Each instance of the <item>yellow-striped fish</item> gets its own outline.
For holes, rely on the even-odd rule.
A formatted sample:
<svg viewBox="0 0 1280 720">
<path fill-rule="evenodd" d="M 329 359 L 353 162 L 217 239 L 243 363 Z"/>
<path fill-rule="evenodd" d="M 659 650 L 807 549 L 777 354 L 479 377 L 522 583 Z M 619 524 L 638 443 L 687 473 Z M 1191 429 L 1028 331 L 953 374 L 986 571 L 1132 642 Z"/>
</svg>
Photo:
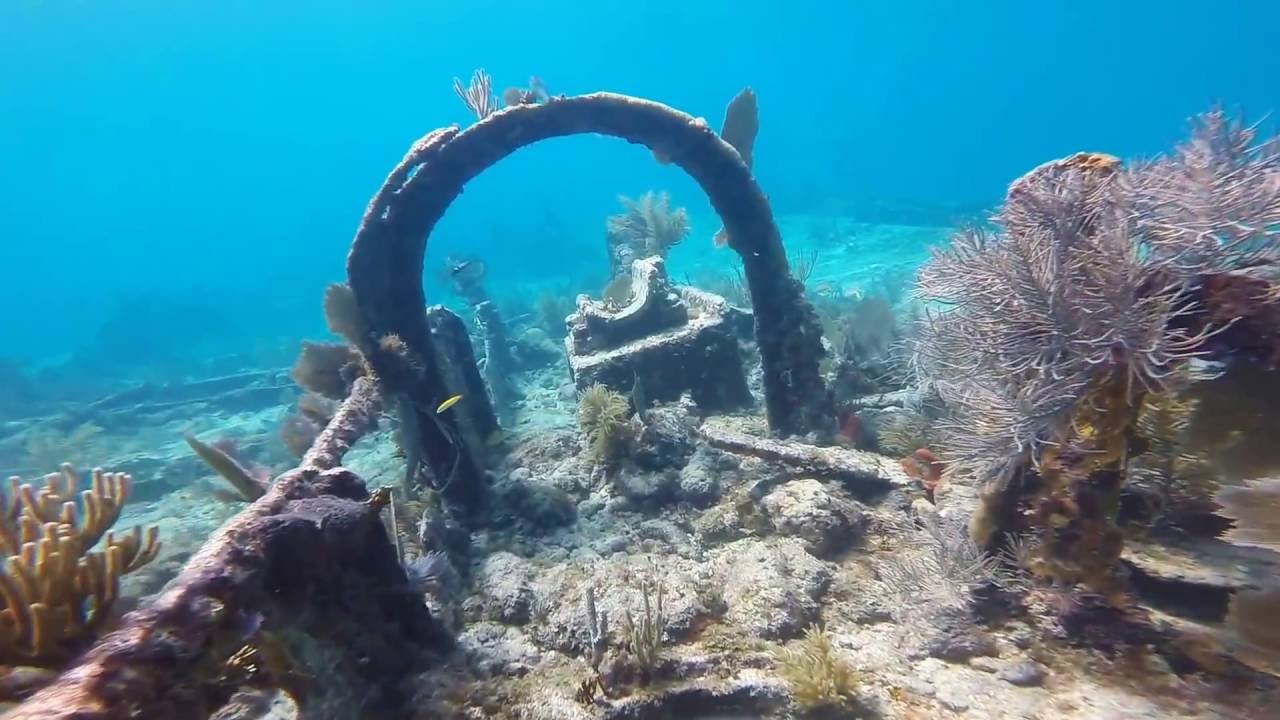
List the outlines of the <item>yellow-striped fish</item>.
<svg viewBox="0 0 1280 720">
<path fill-rule="evenodd" d="M 442 413 L 454 406 L 463 399 L 463 395 L 457 394 L 445 400 L 438 405 L 436 412 L 438 414 Z"/>
</svg>

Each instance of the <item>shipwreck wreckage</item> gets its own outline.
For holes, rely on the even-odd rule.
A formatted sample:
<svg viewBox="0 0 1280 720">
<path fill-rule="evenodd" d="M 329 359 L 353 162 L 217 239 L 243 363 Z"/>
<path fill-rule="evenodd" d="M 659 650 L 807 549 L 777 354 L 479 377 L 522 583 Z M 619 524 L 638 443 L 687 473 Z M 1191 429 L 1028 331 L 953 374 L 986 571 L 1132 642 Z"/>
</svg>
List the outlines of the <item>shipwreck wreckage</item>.
<svg viewBox="0 0 1280 720">
<path fill-rule="evenodd" d="M 414 144 L 375 194 L 359 225 L 348 260 L 349 319 L 340 330 L 365 368 L 297 466 L 279 476 L 268 489 L 213 535 L 162 592 L 129 614 L 50 682 L 5 716 L 17 720 L 211 717 L 227 706 L 256 661 L 243 656 L 246 635 L 266 631 L 331 660 L 309 678 L 361 700 L 360 717 L 401 717 L 405 701 L 402 681 L 451 647 L 451 638 L 414 593 L 380 515 L 390 500 L 386 489 L 373 489 L 341 464 L 346 453 L 388 411 L 400 414 L 402 437 L 426 472 L 443 479 L 443 499 L 461 513 L 483 513 L 487 484 L 479 454 L 466 448 L 495 426 L 492 407 L 470 396 L 458 412 L 438 417 L 432 410 L 458 386 L 482 383 L 455 315 L 426 310 L 422 279 L 429 234 L 468 181 L 520 148 L 551 137 L 597 133 L 645 146 L 658 158 L 680 167 L 699 183 L 723 222 L 727 245 L 739 254 L 754 308 L 753 333 L 762 363 L 765 415 L 771 434 L 796 440 L 752 436 L 709 420 L 701 432 L 708 443 L 828 476 L 868 476 L 890 485 L 907 485 L 911 480 L 889 459 L 821 445 L 835 426 L 835 408 L 819 365 L 824 353 L 820 321 L 791 270 L 769 203 L 750 171 L 750 147 L 755 135 L 754 97 L 746 91 L 752 115 L 744 138 L 721 137 L 703 120 L 651 101 L 606 92 L 513 105 L 486 115 L 472 126 L 435 129 Z M 1015 506 L 1026 501 L 1029 484 L 1014 484 L 982 496 L 979 513 L 992 532 L 1011 529 Z M 1115 471 L 1095 463 L 1069 476 L 1072 497 L 1088 498 L 1115 486 Z M 1099 503 L 1086 503 L 1070 527 L 1109 526 Z M 1210 310 L 1231 309 L 1237 282 L 1219 283 Z M 1275 327 L 1278 314 L 1248 315 L 1238 325 Z M 1088 178 L 1112 166 L 1079 163 L 1065 167 Z M 635 272 L 656 288 L 661 267 L 641 264 Z M 1086 555 L 1107 567 L 1119 560 L 1117 550 Z M 710 300 L 694 298 L 712 313 L 721 311 Z"/>
</svg>

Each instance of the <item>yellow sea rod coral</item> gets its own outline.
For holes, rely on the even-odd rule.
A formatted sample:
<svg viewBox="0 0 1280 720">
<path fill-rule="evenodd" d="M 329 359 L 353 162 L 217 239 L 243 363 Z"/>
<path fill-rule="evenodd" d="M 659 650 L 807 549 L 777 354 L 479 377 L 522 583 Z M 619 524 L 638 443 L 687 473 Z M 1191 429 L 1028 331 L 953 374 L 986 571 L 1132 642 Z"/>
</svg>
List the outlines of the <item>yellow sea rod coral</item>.
<svg viewBox="0 0 1280 720">
<path fill-rule="evenodd" d="M 72 654 L 106 617 L 119 594 L 120 577 L 154 560 L 159 548 L 156 528 L 137 528 L 119 537 L 109 531 L 118 518 L 129 491 L 130 475 L 93 470 L 90 488 L 79 492 L 80 477 L 70 465 L 63 464 L 61 472 L 46 476 L 42 488 L 11 477 L 3 499 L 3 512 L 0 518 L 0 589 L 0 664 L 52 666 Z M 101 549 L 92 550 L 101 539 Z"/>
<path fill-rule="evenodd" d="M 829 633 L 821 627 L 815 625 L 809 627 L 802 638 L 779 652 L 776 657 L 778 674 L 789 686 L 793 701 L 804 710 L 823 708 L 835 709 L 852 705 L 856 702 L 857 674 L 845 659 L 838 655 Z"/>
</svg>

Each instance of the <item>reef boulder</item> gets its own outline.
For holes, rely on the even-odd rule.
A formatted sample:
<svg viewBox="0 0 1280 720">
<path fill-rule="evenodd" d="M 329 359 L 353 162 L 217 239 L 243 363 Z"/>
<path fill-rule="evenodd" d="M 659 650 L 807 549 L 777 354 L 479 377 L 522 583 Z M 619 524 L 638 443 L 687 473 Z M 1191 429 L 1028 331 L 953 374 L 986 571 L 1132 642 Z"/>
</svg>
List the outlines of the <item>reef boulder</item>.
<svg viewBox="0 0 1280 720">
<path fill-rule="evenodd" d="M 780 534 L 798 537 L 809 552 L 819 557 L 829 557 L 847 548 L 859 538 L 867 525 L 867 515 L 863 506 L 850 498 L 841 490 L 812 479 L 799 479 L 782 484 L 764 497 L 761 504 L 769 519 Z"/>
<path fill-rule="evenodd" d="M 798 636 L 804 628 L 815 620 L 819 605 L 818 601 L 831 582 L 832 574 L 827 565 L 807 552 L 799 539 L 775 537 L 763 540 L 751 538 L 733 542 L 718 549 L 714 554 L 713 571 L 716 587 L 723 589 L 723 596 L 727 607 L 726 622 L 742 628 L 752 636 L 769 639 L 783 639 Z"/>
<path fill-rule="evenodd" d="M 513 624 L 523 624 L 530 619 L 534 595 L 531 585 L 533 574 L 527 561 L 508 552 L 496 552 L 486 558 L 478 574 L 477 583 L 483 600 L 484 616 L 490 619 Z"/>
</svg>

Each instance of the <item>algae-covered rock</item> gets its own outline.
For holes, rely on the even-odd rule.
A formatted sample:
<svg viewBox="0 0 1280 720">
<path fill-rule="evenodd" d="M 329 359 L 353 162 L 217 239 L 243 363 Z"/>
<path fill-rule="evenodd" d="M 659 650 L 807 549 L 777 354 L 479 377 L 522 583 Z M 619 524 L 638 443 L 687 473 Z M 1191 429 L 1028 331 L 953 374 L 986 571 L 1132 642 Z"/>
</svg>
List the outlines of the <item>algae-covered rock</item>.
<svg viewBox="0 0 1280 720">
<path fill-rule="evenodd" d="M 868 523 L 865 509 L 837 488 L 831 488 L 815 479 L 801 479 L 789 482 L 775 489 L 763 498 L 761 505 L 779 534 L 794 536 L 802 541 L 808 551 L 819 557 L 828 557 L 847 548 L 859 538 Z"/>
<path fill-rule="evenodd" d="M 296 720 L 301 717 L 300 710 L 296 701 L 285 691 L 279 689 L 245 690 L 235 693 L 224 706 L 211 716 L 209 720 Z"/>
<path fill-rule="evenodd" d="M 492 675 L 523 676 L 541 661 L 542 653 L 529 639 L 525 633 L 516 628 L 492 622 L 480 622 L 469 625 L 458 638 L 458 646 L 465 654 L 468 664 L 483 674 Z"/>
<path fill-rule="evenodd" d="M 669 405 L 661 407 L 636 409 L 642 416 L 643 427 L 636 442 L 634 462 L 643 469 L 653 470 L 683 467 L 694 453 L 695 449 L 692 433 L 696 423 L 683 407 Z M 632 401 L 636 402 L 634 395 Z"/>
<path fill-rule="evenodd" d="M 725 484 L 724 479 L 736 480 L 740 473 L 741 461 L 730 454 L 701 445 L 697 449 L 687 463 L 681 470 L 679 480 L 681 499 L 699 507 L 715 502 L 720 496 L 721 491 Z"/>
<path fill-rule="evenodd" d="M 485 617 L 507 623 L 522 624 L 529 620 L 534 594 L 531 585 L 533 573 L 527 561 L 508 552 L 496 552 L 486 558 L 478 574 L 477 583 L 482 596 Z"/>
<path fill-rule="evenodd" d="M 816 618 L 820 598 L 831 581 L 831 573 L 826 564 L 808 553 L 801 542 L 794 538 L 770 538 L 765 540 L 745 539 L 725 545 L 714 553 L 713 570 L 717 587 L 722 588 L 727 609 L 726 622 L 740 627 L 755 637 L 773 639 L 795 637 Z"/>
<path fill-rule="evenodd" d="M 535 583 L 536 605 L 543 613 L 532 633 L 540 645 L 576 654 L 585 652 L 591 645 L 585 607 L 588 588 L 594 588 L 596 608 L 610 618 L 611 643 L 621 642 L 620 624 L 626 612 L 639 613 L 643 611 L 642 585 L 647 582 L 660 582 L 663 589 L 664 636 L 669 643 L 688 635 L 709 612 L 705 600 L 710 582 L 703 565 L 675 555 L 662 557 L 618 554 L 607 559 L 589 563 L 570 563 L 545 571 Z"/>
<path fill-rule="evenodd" d="M 974 620 L 967 612 L 957 609 L 951 609 L 934 616 L 925 628 L 916 628 L 922 631 L 922 644 L 920 650 L 923 654 L 946 661 L 960 663 L 981 656 L 995 657 L 1000 653 L 993 638 L 981 627 L 975 624 Z"/>
<path fill-rule="evenodd" d="M 617 473 L 614 477 L 614 488 L 630 502 L 659 506 L 674 502 L 678 486 L 677 478 L 673 473 L 663 472 L 648 472 L 627 471 Z"/>
</svg>

